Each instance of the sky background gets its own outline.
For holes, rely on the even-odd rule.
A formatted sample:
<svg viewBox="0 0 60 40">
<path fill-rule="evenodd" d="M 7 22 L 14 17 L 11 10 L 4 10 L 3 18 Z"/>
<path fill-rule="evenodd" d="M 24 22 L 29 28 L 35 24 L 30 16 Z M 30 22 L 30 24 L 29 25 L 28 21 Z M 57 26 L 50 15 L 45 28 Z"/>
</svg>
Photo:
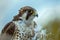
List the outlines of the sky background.
<svg viewBox="0 0 60 40">
<path fill-rule="evenodd" d="M 0 0 L 0 30 L 2 30 L 3 27 L 9 22 L 13 19 L 13 16 L 15 16 L 18 13 L 18 11 L 21 7 L 23 7 L 23 6 L 30 6 L 36 9 L 38 14 L 39 14 L 39 17 L 38 18 L 35 18 L 35 21 L 36 21 L 39 27 L 41 27 L 41 25 L 43 25 L 44 23 L 46 24 L 46 20 L 49 21 L 47 20 L 48 18 L 47 17 L 51 18 L 51 16 L 49 16 L 49 15 L 52 15 L 53 17 L 52 18 L 54 18 L 54 16 L 52 14 L 53 14 L 54 9 L 56 9 L 59 8 L 59 5 L 60 5 L 60 0 Z M 38 19 L 36 20 L 36 19 Z M 48 15 L 48 16 L 47 15 Z"/>
</svg>

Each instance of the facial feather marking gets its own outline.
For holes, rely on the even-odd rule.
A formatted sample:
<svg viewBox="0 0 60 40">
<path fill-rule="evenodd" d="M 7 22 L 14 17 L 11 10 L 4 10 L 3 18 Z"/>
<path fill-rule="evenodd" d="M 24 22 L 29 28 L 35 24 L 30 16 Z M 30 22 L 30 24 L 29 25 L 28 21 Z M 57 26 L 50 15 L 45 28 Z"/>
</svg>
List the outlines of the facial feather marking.
<svg viewBox="0 0 60 40">
<path fill-rule="evenodd" d="M 27 16 L 26 15 L 26 19 L 27 21 L 32 14 L 33 14 L 32 10 L 29 10 Z"/>
<path fill-rule="evenodd" d="M 22 16 L 21 18 L 20 16 L 21 19 L 26 20 L 27 12 L 27 10 Z"/>
</svg>

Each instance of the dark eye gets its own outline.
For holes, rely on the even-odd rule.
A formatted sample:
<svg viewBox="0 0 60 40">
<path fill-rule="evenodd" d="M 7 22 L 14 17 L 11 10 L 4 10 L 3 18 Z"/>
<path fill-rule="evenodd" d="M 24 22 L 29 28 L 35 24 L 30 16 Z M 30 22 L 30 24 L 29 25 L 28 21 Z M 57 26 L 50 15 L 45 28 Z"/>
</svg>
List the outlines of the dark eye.
<svg viewBox="0 0 60 40">
<path fill-rule="evenodd" d="M 31 10 L 29 10 L 29 13 L 33 14 L 33 11 Z"/>
<path fill-rule="evenodd" d="M 31 11 L 32 10 L 27 11 L 30 13 Z"/>
</svg>

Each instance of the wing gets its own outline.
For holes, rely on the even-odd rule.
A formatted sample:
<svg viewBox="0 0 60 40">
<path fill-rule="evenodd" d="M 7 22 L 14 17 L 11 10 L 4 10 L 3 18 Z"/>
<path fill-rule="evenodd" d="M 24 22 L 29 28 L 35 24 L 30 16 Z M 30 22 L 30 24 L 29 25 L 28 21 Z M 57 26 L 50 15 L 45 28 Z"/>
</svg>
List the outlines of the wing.
<svg viewBox="0 0 60 40">
<path fill-rule="evenodd" d="M 5 33 L 10 34 L 8 35 L 13 35 L 15 28 L 15 24 L 12 22 L 10 22 L 7 24 L 6 25 L 2 30 L 2 34 Z"/>
<path fill-rule="evenodd" d="M 15 30 L 15 24 L 12 22 L 8 22 L 10 23 L 6 24 L 4 28 L 2 29 L 1 36 L 0 40 L 11 40 L 12 37 Z"/>
</svg>

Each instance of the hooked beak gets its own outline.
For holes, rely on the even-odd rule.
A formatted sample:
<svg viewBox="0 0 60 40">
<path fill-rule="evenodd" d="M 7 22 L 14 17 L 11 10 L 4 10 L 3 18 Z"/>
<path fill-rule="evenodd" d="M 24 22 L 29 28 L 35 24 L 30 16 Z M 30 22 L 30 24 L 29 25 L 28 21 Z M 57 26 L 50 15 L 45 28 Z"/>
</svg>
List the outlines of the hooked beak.
<svg viewBox="0 0 60 40">
<path fill-rule="evenodd" d="M 34 15 L 37 17 L 38 17 L 38 14 Z"/>
</svg>

